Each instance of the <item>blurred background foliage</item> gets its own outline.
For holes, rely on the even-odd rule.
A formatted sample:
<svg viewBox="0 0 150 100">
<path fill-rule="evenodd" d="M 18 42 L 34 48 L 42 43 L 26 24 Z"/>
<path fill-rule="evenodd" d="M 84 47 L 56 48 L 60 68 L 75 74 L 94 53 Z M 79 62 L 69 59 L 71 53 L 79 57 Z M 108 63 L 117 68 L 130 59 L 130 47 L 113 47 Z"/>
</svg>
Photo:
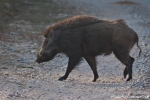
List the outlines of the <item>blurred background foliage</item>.
<svg viewBox="0 0 150 100">
<path fill-rule="evenodd" d="M 7 23 L 17 20 L 22 20 L 29 21 L 29 22 L 37 24 L 38 23 L 43 23 L 47 24 L 48 23 L 57 21 L 63 19 L 67 16 L 67 14 L 71 13 L 71 10 L 66 10 L 68 9 L 63 1 L 59 1 L 59 4 L 57 0 L 0 0 L 0 28 L 1 30 L 4 29 Z M 70 9 L 74 9 L 73 7 Z"/>
</svg>

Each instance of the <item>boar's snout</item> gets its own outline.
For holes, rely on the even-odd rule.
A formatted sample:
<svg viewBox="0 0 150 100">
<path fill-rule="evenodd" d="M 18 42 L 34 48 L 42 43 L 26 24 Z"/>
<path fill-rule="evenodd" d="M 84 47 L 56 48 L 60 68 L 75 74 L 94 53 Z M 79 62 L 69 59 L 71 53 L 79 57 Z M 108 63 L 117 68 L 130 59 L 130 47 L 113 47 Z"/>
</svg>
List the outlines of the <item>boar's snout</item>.
<svg viewBox="0 0 150 100">
<path fill-rule="evenodd" d="M 41 63 L 42 61 L 42 56 L 39 52 L 35 61 L 38 63 Z"/>
<path fill-rule="evenodd" d="M 57 49 L 55 49 L 51 50 L 49 53 L 45 53 L 39 52 L 35 61 L 38 63 L 45 62 L 46 62 L 53 59 L 56 54 L 58 53 Z"/>
</svg>

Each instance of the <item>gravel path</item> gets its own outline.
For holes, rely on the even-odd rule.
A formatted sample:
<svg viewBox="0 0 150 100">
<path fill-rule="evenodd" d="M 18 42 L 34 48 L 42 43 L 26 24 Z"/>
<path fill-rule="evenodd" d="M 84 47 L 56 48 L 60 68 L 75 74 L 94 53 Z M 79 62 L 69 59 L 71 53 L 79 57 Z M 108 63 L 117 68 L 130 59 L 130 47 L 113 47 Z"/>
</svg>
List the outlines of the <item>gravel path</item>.
<svg viewBox="0 0 150 100">
<path fill-rule="evenodd" d="M 59 14 L 59 17 L 68 17 L 79 14 L 86 14 L 96 16 L 101 19 L 110 20 L 121 18 L 125 19 L 128 25 L 134 29 L 137 33 L 139 37 L 139 44 L 142 49 L 142 54 L 139 58 L 138 54 L 139 50 L 135 45 L 130 54 L 136 59 L 133 66 L 133 80 L 128 82 L 123 79 L 123 71 L 125 66 L 118 61 L 112 53 L 110 56 L 97 56 L 98 67 L 98 71 L 100 78 L 94 83 L 92 82 L 93 74 L 87 62 L 83 59 L 79 65 L 74 69 L 66 81 L 59 82 L 61 81 L 56 80 L 65 73 L 67 66 L 68 59 L 64 54 L 59 54 L 51 61 L 45 63 L 39 64 L 35 63 L 34 61 L 43 39 L 42 30 L 49 25 L 48 24 L 44 25 L 41 23 L 37 25 L 25 20 L 16 20 L 8 24 L 12 28 L 5 32 L 6 35 L 2 37 L 6 41 L 0 40 L 0 100 L 149 100 L 150 98 L 150 30 L 150 0 L 129 0 L 134 2 L 122 3 L 118 3 L 119 0 L 91 0 L 67 0 L 62 3 L 68 2 L 66 8 L 72 8 L 74 12 L 71 14 Z"/>
</svg>

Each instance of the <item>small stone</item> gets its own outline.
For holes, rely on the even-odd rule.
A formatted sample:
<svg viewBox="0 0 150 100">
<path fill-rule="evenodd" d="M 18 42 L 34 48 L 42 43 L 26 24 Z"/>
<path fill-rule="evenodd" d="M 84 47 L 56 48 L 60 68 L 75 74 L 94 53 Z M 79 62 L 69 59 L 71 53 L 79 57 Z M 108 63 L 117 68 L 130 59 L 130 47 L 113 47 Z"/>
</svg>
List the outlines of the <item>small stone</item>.
<svg viewBox="0 0 150 100">
<path fill-rule="evenodd" d="M 17 92 L 15 93 L 15 97 L 21 97 L 21 94 Z"/>
<path fill-rule="evenodd" d="M 31 53 L 36 53 L 36 50 L 31 50 Z"/>
<path fill-rule="evenodd" d="M 9 73 L 10 72 L 6 71 L 2 74 L 7 75 L 9 75 Z"/>
<path fill-rule="evenodd" d="M 14 94 L 8 94 L 9 97 L 14 97 Z"/>
<path fill-rule="evenodd" d="M 29 88 L 34 88 L 31 86 L 29 86 Z"/>
<path fill-rule="evenodd" d="M 147 44 L 146 43 L 142 43 L 142 46 L 147 46 Z"/>
<path fill-rule="evenodd" d="M 14 51 L 15 50 L 12 46 L 11 50 Z"/>
<path fill-rule="evenodd" d="M 16 60 L 20 61 L 23 59 L 19 58 Z"/>
<path fill-rule="evenodd" d="M 146 98 L 150 99 L 150 95 L 149 94 Z"/>
<path fill-rule="evenodd" d="M 18 35 L 18 33 L 16 32 L 10 32 L 10 34 L 14 35 Z"/>
<path fill-rule="evenodd" d="M 128 96 L 132 96 L 133 94 L 134 93 L 129 93 Z"/>
</svg>

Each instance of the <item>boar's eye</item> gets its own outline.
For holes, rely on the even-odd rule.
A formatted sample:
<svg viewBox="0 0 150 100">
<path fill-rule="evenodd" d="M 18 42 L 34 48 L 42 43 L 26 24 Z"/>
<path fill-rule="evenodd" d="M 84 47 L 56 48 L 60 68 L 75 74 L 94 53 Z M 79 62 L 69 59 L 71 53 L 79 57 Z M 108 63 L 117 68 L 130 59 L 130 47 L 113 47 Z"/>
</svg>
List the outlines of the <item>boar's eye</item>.
<svg viewBox="0 0 150 100">
<path fill-rule="evenodd" d="M 45 39 L 43 43 L 43 45 L 49 46 L 50 44 L 51 46 L 52 40 L 50 39 Z"/>
<path fill-rule="evenodd" d="M 48 40 L 46 38 L 44 41 L 45 46 L 46 45 L 48 44 Z"/>
</svg>

